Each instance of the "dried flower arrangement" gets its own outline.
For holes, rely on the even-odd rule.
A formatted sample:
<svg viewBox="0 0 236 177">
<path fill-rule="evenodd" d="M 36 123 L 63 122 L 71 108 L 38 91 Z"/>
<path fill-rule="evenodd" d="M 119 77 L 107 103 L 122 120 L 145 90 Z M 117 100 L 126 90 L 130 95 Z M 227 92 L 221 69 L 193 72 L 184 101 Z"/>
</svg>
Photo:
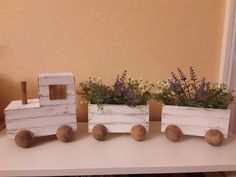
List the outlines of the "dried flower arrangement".
<svg viewBox="0 0 236 177">
<path fill-rule="evenodd" d="M 151 90 L 156 86 L 152 83 L 147 81 L 143 82 L 141 78 L 139 80 L 130 78 L 131 77 L 127 77 L 127 72 L 126 70 L 120 75 L 118 75 L 113 85 L 112 86 L 108 86 L 103 84 L 101 78 L 89 77 L 88 81 L 81 82 L 80 85 L 82 89 L 82 94 L 89 100 L 91 104 L 97 104 L 100 110 L 101 109 L 103 108 L 102 104 L 106 104 L 127 105 L 133 107 L 139 105 L 145 105 L 147 102 L 152 96 Z"/>
<path fill-rule="evenodd" d="M 172 72 L 171 74 L 171 78 L 166 81 L 161 82 L 159 86 L 158 85 L 159 91 L 156 95 L 155 93 L 155 97 L 158 101 L 162 101 L 166 105 L 188 106 L 193 107 L 211 108 L 220 109 L 227 109 L 228 105 L 232 103 L 235 99 L 235 96 L 233 96 L 233 91 L 228 89 L 225 85 L 219 85 L 215 83 L 210 82 L 203 78 L 199 81 L 195 73 L 194 69 L 190 66 L 190 79 L 188 79 L 182 70 L 178 67 L 178 75 Z"/>
</svg>

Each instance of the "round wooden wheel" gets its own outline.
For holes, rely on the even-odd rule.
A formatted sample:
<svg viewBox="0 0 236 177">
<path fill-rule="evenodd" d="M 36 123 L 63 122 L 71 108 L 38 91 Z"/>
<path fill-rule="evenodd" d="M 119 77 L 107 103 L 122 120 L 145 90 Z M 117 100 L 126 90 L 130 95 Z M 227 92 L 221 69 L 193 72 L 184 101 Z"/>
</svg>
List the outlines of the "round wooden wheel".
<svg viewBox="0 0 236 177">
<path fill-rule="evenodd" d="M 94 138 L 99 141 L 103 141 L 105 138 L 107 134 L 107 130 L 105 126 L 101 124 L 98 124 L 94 126 L 91 133 Z"/>
<path fill-rule="evenodd" d="M 223 136 L 222 132 L 217 129 L 211 129 L 207 131 L 205 135 L 205 138 L 208 143 L 213 146 L 220 146 L 222 143 L 224 139 L 224 134 Z"/>
<path fill-rule="evenodd" d="M 67 125 L 64 125 L 60 127 L 57 129 L 56 135 L 57 139 L 63 142 L 69 142 L 73 141 L 74 137 L 74 132 L 72 128 L 73 127 L 71 127 Z"/>
<path fill-rule="evenodd" d="M 131 134 L 132 138 L 136 140 L 137 141 L 143 141 L 145 138 L 147 133 L 145 127 L 142 125 L 137 124 L 139 125 L 134 125 L 131 130 Z"/>
<path fill-rule="evenodd" d="M 21 131 L 20 131 L 16 134 L 15 139 L 15 143 L 20 147 L 24 148 L 28 148 L 32 146 L 33 145 L 34 137 L 32 132 L 27 130 L 23 130 Z"/>
<path fill-rule="evenodd" d="M 181 129 L 177 126 L 175 125 L 168 125 L 165 130 L 165 135 L 170 141 L 174 142 L 178 142 L 180 139 L 182 135 Z"/>
</svg>

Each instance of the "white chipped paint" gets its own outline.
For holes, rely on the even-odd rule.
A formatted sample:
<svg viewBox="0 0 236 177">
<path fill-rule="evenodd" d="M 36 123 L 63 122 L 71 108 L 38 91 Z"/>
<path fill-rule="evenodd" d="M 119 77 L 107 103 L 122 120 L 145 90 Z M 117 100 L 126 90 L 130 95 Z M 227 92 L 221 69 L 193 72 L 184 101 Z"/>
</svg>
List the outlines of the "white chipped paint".
<svg viewBox="0 0 236 177">
<path fill-rule="evenodd" d="M 161 127 L 162 132 L 164 132 L 166 127 L 171 124 L 177 125 L 177 126 L 181 128 L 182 133 L 186 135 L 203 136 L 205 136 L 205 134 L 208 130 L 213 129 L 219 129 L 224 135 L 227 138 L 229 122 L 230 112 L 230 110 L 226 109 L 219 109 L 197 108 L 191 107 L 175 106 L 171 106 L 165 105 L 164 107 L 163 105 Z"/>
<path fill-rule="evenodd" d="M 70 75 L 58 76 L 53 76 L 50 75 L 46 76 L 39 76 L 38 80 L 39 86 L 43 86 L 44 84 L 44 86 L 53 85 L 73 85 L 74 83 L 74 77 Z"/>
<path fill-rule="evenodd" d="M 66 104 L 64 105 L 54 105 L 42 107 L 36 107 L 29 109 L 21 109 L 9 110 L 5 110 L 6 119 L 6 123 L 7 122 L 11 120 L 22 119 L 28 118 L 52 116 L 61 115 L 76 114 L 76 105 L 74 104 Z"/>
<path fill-rule="evenodd" d="M 109 133 L 129 133 L 132 127 L 137 124 L 143 125 L 146 129 L 148 132 L 149 130 L 149 108 L 147 105 L 143 105 L 134 107 L 130 107 L 125 105 L 103 105 L 103 110 L 99 110 L 97 106 L 98 105 L 90 104 L 88 107 L 89 112 L 88 119 L 89 128 L 89 132 L 91 132 L 93 127 L 98 124 L 103 124 L 107 129 Z"/>
<path fill-rule="evenodd" d="M 21 130 L 31 130 L 35 137 L 55 134 L 58 128 L 63 125 L 68 125 L 72 127 L 75 132 L 77 128 L 76 109 L 76 98 L 74 82 L 74 77 L 72 73 L 47 73 L 45 74 L 40 74 L 38 78 L 39 86 L 39 99 L 32 99 L 28 100 L 28 104 L 23 105 L 21 100 L 12 101 L 7 107 L 4 111 L 6 116 L 5 118 L 6 122 L 7 133 L 10 139 L 14 139 L 16 133 Z M 60 85 L 62 84 L 67 86 L 67 99 L 49 100 L 49 85 Z"/>
<path fill-rule="evenodd" d="M 41 106 L 56 105 L 72 104 L 75 104 L 76 102 L 76 95 L 67 95 L 67 98 L 66 99 L 50 100 L 48 96 L 45 97 L 41 96 L 40 99 L 40 104 Z"/>
</svg>

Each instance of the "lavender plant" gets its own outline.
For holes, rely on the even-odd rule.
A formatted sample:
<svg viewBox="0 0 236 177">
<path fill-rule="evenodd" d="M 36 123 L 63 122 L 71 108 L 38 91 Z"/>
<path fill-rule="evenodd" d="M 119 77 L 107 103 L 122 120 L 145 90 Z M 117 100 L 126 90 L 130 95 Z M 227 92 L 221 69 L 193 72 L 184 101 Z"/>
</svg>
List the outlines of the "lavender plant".
<svg viewBox="0 0 236 177">
<path fill-rule="evenodd" d="M 90 77 L 88 81 L 81 82 L 80 85 L 82 89 L 81 93 L 86 96 L 87 99 L 93 104 L 97 104 L 100 109 L 102 109 L 102 104 L 122 104 L 130 106 L 142 105 L 147 103 L 147 102 L 152 96 L 151 90 L 155 87 L 155 84 L 151 83 L 147 81 L 143 82 L 142 79 L 136 80 L 133 79 L 129 77 L 127 77 L 127 71 L 125 71 L 120 75 L 118 75 L 113 85 L 111 86 L 104 85 L 101 80 L 101 79 L 92 78 Z"/>
<path fill-rule="evenodd" d="M 194 69 L 191 66 L 189 71 L 190 75 L 190 79 L 187 78 L 183 71 L 179 67 L 177 70 L 177 74 L 171 72 L 171 78 L 166 81 L 161 82 L 158 87 L 159 91 L 154 97 L 156 100 L 161 101 L 165 104 L 169 105 L 188 106 L 193 107 L 214 108 L 221 109 L 227 109 L 228 105 L 235 100 L 235 96 L 233 96 L 233 91 L 228 89 L 225 85 L 220 85 L 206 81 L 205 77 L 200 80 L 197 79 Z"/>
</svg>

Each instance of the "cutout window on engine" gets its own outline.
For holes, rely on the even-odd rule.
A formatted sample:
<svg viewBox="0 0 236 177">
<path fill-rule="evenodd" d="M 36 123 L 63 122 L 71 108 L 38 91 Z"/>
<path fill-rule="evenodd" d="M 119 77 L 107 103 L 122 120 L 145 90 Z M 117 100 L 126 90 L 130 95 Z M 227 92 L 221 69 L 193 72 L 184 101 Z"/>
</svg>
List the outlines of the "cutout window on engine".
<svg viewBox="0 0 236 177">
<path fill-rule="evenodd" d="M 49 99 L 52 100 L 57 100 L 66 99 L 67 97 L 67 86 L 65 85 L 49 85 Z"/>
</svg>

